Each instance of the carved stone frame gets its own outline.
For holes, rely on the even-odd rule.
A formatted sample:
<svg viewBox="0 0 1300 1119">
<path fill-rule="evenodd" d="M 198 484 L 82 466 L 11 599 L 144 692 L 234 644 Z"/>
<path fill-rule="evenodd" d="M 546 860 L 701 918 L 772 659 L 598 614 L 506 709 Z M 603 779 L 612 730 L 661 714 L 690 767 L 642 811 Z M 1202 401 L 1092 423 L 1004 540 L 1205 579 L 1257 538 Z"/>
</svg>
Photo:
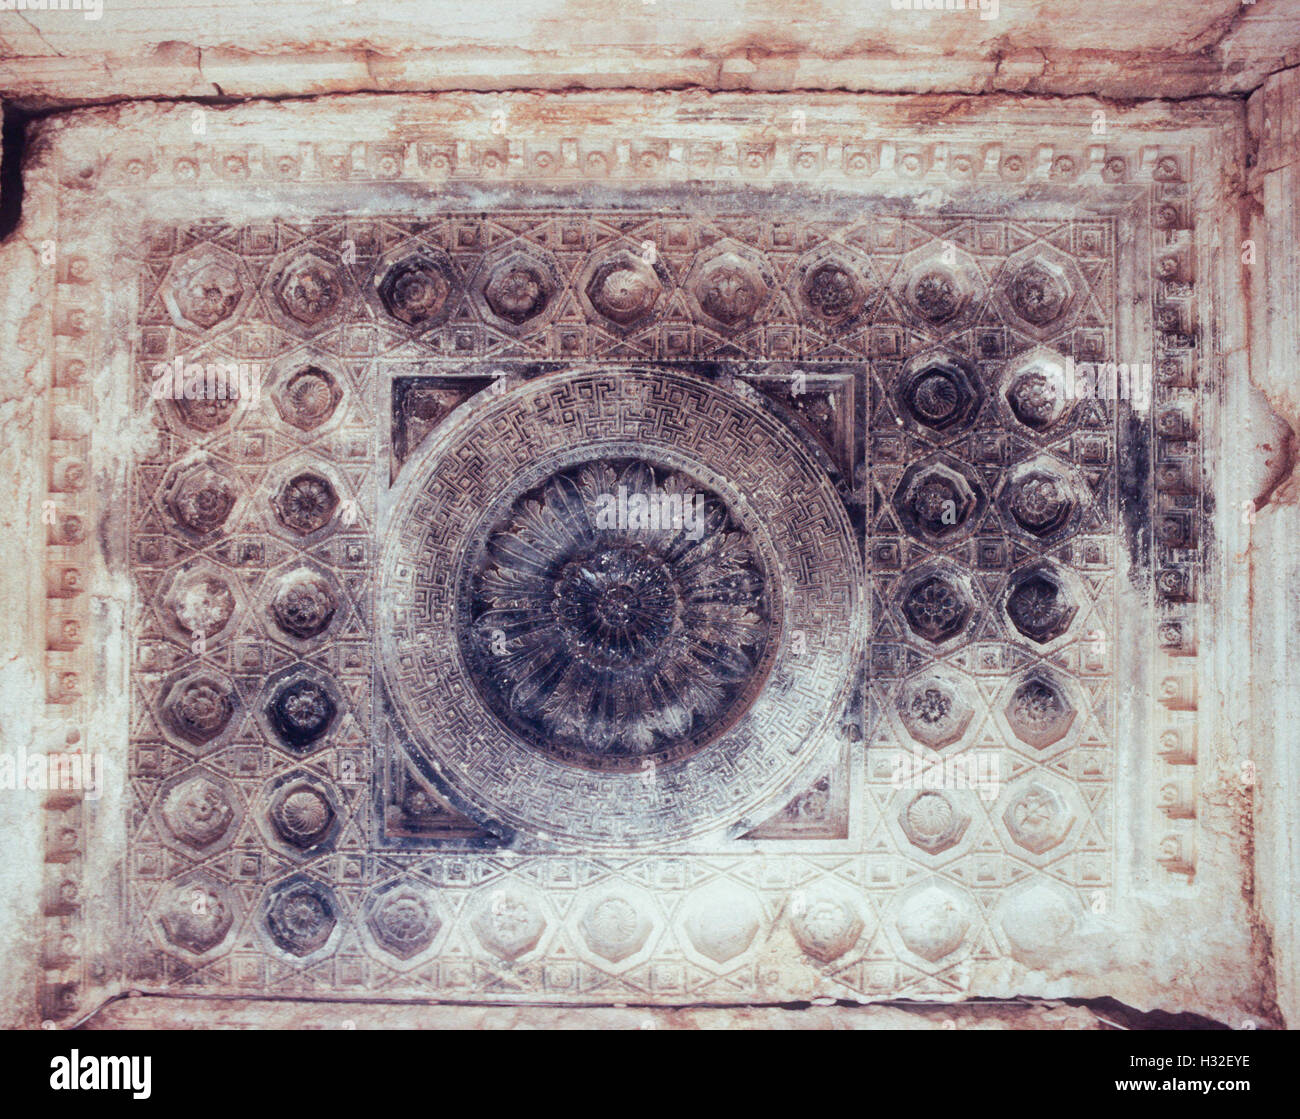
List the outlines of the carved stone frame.
<svg viewBox="0 0 1300 1119">
<path fill-rule="evenodd" d="M 531 191 L 560 202 L 632 192 L 650 202 L 708 193 L 799 200 L 811 186 L 847 200 L 858 190 L 893 199 L 1025 209 L 1087 200 L 1118 223 L 1120 288 L 1136 298 L 1117 307 L 1117 329 L 1153 361 L 1194 352 L 1195 363 L 1158 391 L 1150 416 L 1150 490 L 1165 522 L 1127 510 L 1130 546 L 1150 575 L 1121 599 L 1152 622 L 1118 653 L 1132 675 L 1120 718 L 1139 738 L 1117 754 L 1112 888 L 1065 959 L 997 967 L 1000 951 L 979 952 L 940 984 L 848 988 L 803 969 L 747 990 L 741 1001 L 829 994 L 868 1001 L 909 993 L 942 1001 L 977 996 L 1115 996 L 1138 1006 L 1206 1013 L 1235 1024 L 1273 1014 L 1272 974 L 1254 893 L 1254 785 L 1241 774 L 1272 775 L 1231 708 L 1239 650 L 1253 648 L 1246 626 L 1249 579 L 1230 555 L 1242 485 L 1229 466 L 1241 452 L 1241 414 L 1249 415 L 1246 293 L 1237 260 L 1243 234 L 1238 185 L 1247 145 L 1242 111 L 1218 101 L 1107 110 L 1107 132 L 1094 134 L 1094 101 L 951 100 L 936 114 L 906 98 L 826 96 L 607 95 L 341 98 L 306 111 L 287 103 L 219 110 L 153 106 L 79 112 L 47 121 L 32 147 L 23 233 L 28 247 L 54 242 L 51 265 L 37 251 L 13 250 L 7 298 L 32 424 L 21 437 L 38 468 L 13 469 L 27 514 L 19 538 L 45 542 L 37 565 L 27 571 L 13 625 L 28 685 L 45 703 L 12 725 L 33 749 L 85 748 L 107 757 L 109 783 L 97 801 L 70 792 L 48 796 L 38 826 L 22 820 L 25 910 L 41 932 L 21 973 L 37 993 L 27 1017 L 71 1023 L 138 982 L 126 975 L 127 829 L 131 597 L 122 493 L 139 418 L 131 415 L 134 261 L 124 249 L 141 244 L 145 226 L 214 214 L 245 223 L 295 207 L 339 213 L 476 203 L 487 209 Z M 550 1001 L 529 983 L 483 990 L 491 1000 Z M 1166 501 L 1154 479 L 1166 444 L 1180 468 Z M 665 1004 L 738 1000 L 717 992 L 647 999 Z M 791 107 L 806 112 L 806 130 L 790 133 Z M 1204 931 L 1193 945 L 1173 933 L 1186 927 Z M 492 129 L 495 110 L 505 110 L 505 134 Z M 273 998 L 274 991 L 254 984 L 247 995 Z M 349 998 L 345 974 L 330 997 Z M 762 966 L 785 967 L 776 948 Z"/>
</svg>

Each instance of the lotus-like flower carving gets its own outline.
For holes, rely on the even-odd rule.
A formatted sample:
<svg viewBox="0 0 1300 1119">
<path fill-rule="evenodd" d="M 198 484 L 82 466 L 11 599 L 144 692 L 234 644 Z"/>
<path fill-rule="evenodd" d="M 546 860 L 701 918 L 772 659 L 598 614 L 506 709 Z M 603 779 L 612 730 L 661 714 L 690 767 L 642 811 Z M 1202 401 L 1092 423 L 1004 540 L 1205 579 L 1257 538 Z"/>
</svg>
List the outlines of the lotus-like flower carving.
<svg viewBox="0 0 1300 1119">
<path fill-rule="evenodd" d="M 558 759 L 597 769 L 638 769 L 651 757 L 668 761 L 699 749 L 737 719 L 760 684 L 770 630 L 762 564 L 754 541 L 718 496 L 681 474 L 637 460 L 589 462 L 556 474 L 518 500 L 488 539 L 480 569 L 473 581 L 473 618 L 467 647 L 481 689 L 495 712 L 532 745 Z"/>
</svg>

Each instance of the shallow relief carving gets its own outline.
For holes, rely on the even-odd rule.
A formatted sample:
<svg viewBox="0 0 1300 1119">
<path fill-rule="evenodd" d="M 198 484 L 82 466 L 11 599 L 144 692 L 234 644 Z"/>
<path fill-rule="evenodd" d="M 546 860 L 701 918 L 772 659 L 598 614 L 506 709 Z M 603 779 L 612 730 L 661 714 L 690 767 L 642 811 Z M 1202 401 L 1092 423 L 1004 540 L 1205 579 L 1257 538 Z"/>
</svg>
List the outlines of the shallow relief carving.
<svg viewBox="0 0 1300 1119">
<path fill-rule="evenodd" d="M 264 322 L 279 332 L 275 388 L 259 416 L 231 415 L 210 428 L 177 417 L 174 450 L 198 446 L 212 461 L 147 498 L 157 522 L 138 537 L 175 540 L 138 569 L 163 575 L 203 559 L 217 568 L 173 595 L 171 628 L 202 632 L 223 658 L 174 665 L 183 715 L 158 715 L 159 740 L 240 790 L 231 811 L 201 782 L 187 791 L 217 827 L 246 828 L 225 874 L 242 883 L 233 936 L 156 930 L 165 983 L 229 940 L 258 990 L 265 958 L 329 963 L 335 986 L 403 974 L 401 990 L 489 995 L 495 968 L 513 968 L 527 997 L 573 999 L 594 976 L 622 969 L 621 989 L 672 1001 L 730 974 L 755 988 L 768 937 L 789 937 L 803 965 L 863 993 L 940 990 L 942 971 L 980 947 L 988 918 L 951 879 L 905 897 L 846 872 L 794 827 L 742 871 L 723 869 L 787 805 L 824 799 L 857 859 L 876 825 L 895 857 L 931 871 L 992 836 L 1002 858 L 1041 866 L 1069 851 L 1068 888 L 1089 901 L 1106 846 L 1076 850 L 1087 812 L 1050 783 L 1028 783 L 1005 809 L 939 790 L 901 789 L 850 769 L 883 743 L 944 757 L 993 741 L 1030 756 L 1108 747 L 1105 700 L 1071 682 L 1087 670 L 1087 634 L 1108 630 L 1114 494 L 1093 481 L 1115 465 L 1114 409 L 1089 412 L 1016 364 L 1044 344 L 1077 353 L 1094 335 L 1113 346 L 1105 311 L 1088 319 L 1113 241 L 1090 242 L 1069 219 L 1033 230 L 1036 250 L 1014 260 L 1005 220 L 976 217 L 951 267 L 939 236 L 899 218 L 779 247 L 772 227 L 656 214 L 615 239 L 568 212 L 543 219 L 579 228 L 572 241 L 466 214 L 402 231 L 407 240 L 346 264 L 339 231 L 317 228 L 297 249 L 238 258 L 207 300 L 226 316 L 175 330 Z M 619 493 L 701 498 L 700 531 L 617 527 Z M 799 845 L 820 867 L 818 888 L 774 885 Z M 1092 269 L 1075 274 L 1045 248 L 1067 243 Z M 557 880 L 572 881 L 578 904 L 557 909 L 547 895 Z M 243 276 L 263 308 L 241 307 L 228 275 Z M 350 350 L 348 326 L 362 321 L 380 342 Z M 596 528 L 601 495 L 615 498 L 615 527 Z M 422 799 L 398 835 L 386 811 Z M 153 719 L 169 700 L 143 689 L 140 710 Z M 860 751 L 802 751 L 819 737 Z M 380 877 L 365 856 L 374 849 L 393 861 Z M 269 851 L 298 868 L 276 878 Z M 410 766 L 398 797 L 392 762 Z"/>
</svg>

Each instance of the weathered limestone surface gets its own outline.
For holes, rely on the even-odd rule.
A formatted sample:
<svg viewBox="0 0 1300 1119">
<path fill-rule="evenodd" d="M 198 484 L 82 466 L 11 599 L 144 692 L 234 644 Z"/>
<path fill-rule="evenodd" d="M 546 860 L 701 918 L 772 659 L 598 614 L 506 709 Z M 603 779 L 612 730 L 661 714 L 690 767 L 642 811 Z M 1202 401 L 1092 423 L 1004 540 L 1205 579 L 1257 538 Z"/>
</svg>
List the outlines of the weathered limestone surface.
<svg viewBox="0 0 1300 1119">
<path fill-rule="evenodd" d="M 184 1014 L 167 1000 L 140 997 L 114 1001 L 87 1022 L 87 1028 L 104 1029 L 210 1027 L 232 1029 L 319 1029 L 323 1030 L 464 1029 L 691 1030 L 744 1029 L 815 1030 L 1100 1029 L 1117 1023 L 1103 1012 L 1052 1002 L 916 1008 L 872 1006 L 853 1008 L 818 1006 L 799 1009 L 767 1008 L 606 1008 L 419 1006 L 309 1003 L 277 1004 L 199 1000 L 187 1002 Z"/>
<path fill-rule="evenodd" d="M 0 667 L 0 742 L 6 754 L 39 748 L 46 700 L 41 656 L 45 570 L 41 503 L 45 496 L 49 413 L 48 330 L 52 276 L 40 263 L 40 246 L 20 233 L 7 240 L 2 249 L 5 277 L 0 286 L 0 334 L 7 357 L 0 385 L 0 474 L 5 478 L 5 498 L 0 513 L 0 596 L 5 655 Z M 33 994 L 39 989 L 44 952 L 41 916 L 45 843 L 43 793 L 9 790 L 0 795 L 0 829 L 8 855 L 0 864 L 0 988 L 5 1024 L 34 1026 L 40 1017 Z M 28 229 L 50 226 L 52 195 L 33 182 L 27 201 Z"/>
<path fill-rule="evenodd" d="M 269 5 L 226 1 L 206 6 L 197 21 L 194 9 L 160 0 L 104 0 L 101 18 L 86 21 L 83 11 L 0 12 L 0 89 L 21 103 L 37 106 L 134 97 L 288 96 L 364 91 L 699 87 L 722 90 L 835 89 L 882 92 L 952 92 L 1021 91 L 1130 98 L 1249 92 L 1269 73 L 1300 61 L 1300 12 L 1293 0 L 1100 0 L 1082 5 L 1047 0 L 1002 0 L 984 11 L 895 10 L 891 0 L 803 0 L 740 5 L 721 0 L 685 4 L 675 0 L 491 0 L 473 4 L 436 0 L 297 2 Z"/>
<path fill-rule="evenodd" d="M 1300 349 L 1300 261 L 1295 250 L 1300 229 L 1300 70 L 1276 75 L 1250 98 L 1249 124 L 1259 152 L 1251 178 L 1254 204 L 1249 227 L 1258 257 L 1248 273 L 1251 284 L 1251 379 L 1281 422 L 1270 428 L 1267 411 L 1257 406 L 1248 411 L 1264 418 L 1254 426 L 1242 425 L 1266 457 L 1270 475 L 1256 496 L 1257 518 L 1240 527 L 1235 558 L 1249 566 L 1249 595 L 1243 614 L 1249 621 L 1249 645 L 1254 665 L 1237 733 L 1251 738 L 1259 751 L 1262 779 L 1257 791 L 1256 870 L 1265 934 L 1276 971 L 1279 1007 L 1291 1025 L 1300 1020 L 1300 934 L 1294 918 L 1300 896 L 1300 833 L 1293 814 L 1300 782 L 1295 729 L 1300 722 L 1294 664 L 1300 652 L 1297 601 L 1300 585 L 1300 490 L 1297 486 L 1295 432 L 1300 429 L 1300 390 L 1297 386 L 1296 356 Z"/>
<path fill-rule="evenodd" d="M 918 325 L 917 264 L 951 248 L 974 262 L 954 279 L 990 288 L 985 315 L 1023 314 L 1012 346 L 979 359 L 1000 400 L 1014 364 L 1066 314 L 1113 342 L 1105 356 L 1154 361 L 1165 374 L 1156 399 L 1129 413 L 1139 446 L 1176 471 L 1176 484 L 1134 481 L 1126 520 L 1093 531 L 1114 549 L 1112 573 L 1089 585 L 1116 632 L 1092 671 L 1077 659 L 1092 653 L 1062 632 L 1042 635 L 1074 688 L 1097 686 L 1088 740 L 1050 755 L 1008 748 L 1052 788 L 1028 807 L 1073 820 L 1071 862 L 1052 865 L 1061 837 L 1012 832 L 1014 798 L 955 839 L 953 859 L 913 849 L 873 759 L 904 731 L 898 719 L 843 736 L 849 782 L 838 832 L 805 840 L 779 812 L 775 833 L 692 849 L 670 836 L 644 862 L 690 868 L 654 879 L 655 938 L 629 956 L 647 1000 L 671 1006 L 746 1001 L 1113 997 L 1138 1008 L 1202 1014 L 1237 1027 L 1295 1021 L 1293 766 L 1287 738 L 1295 528 L 1290 486 L 1267 487 L 1293 467 L 1273 410 L 1294 424 L 1295 235 L 1294 75 L 1281 77 L 1250 107 L 1261 154 L 1249 184 L 1244 107 L 1215 100 L 1121 108 L 1093 101 L 662 94 L 355 97 L 221 109 L 137 104 L 86 110 L 43 120 L 31 144 L 23 227 L 2 247 L 4 475 L 9 482 L 3 574 L 9 658 L 0 669 L 4 748 L 83 746 L 108 757 L 108 785 L 99 799 L 5 796 L 4 1007 L 9 1022 L 78 1021 L 124 991 L 311 997 L 386 990 L 401 1001 L 601 1002 L 558 979 L 593 939 L 554 873 L 616 858 L 605 850 L 556 851 L 523 820 L 507 855 L 447 847 L 479 874 L 536 884 L 548 930 L 507 945 L 472 891 L 438 878 L 453 859 L 382 839 L 390 865 L 445 890 L 440 938 L 408 969 L 368 918 L 378 880 L 350 881 L 385 821 L 360 824 L 312 862 L 274 833 L 272 783 L 297 764 L 265 725 L 247 732 L 251 772 L 211 770 L 239 794 L 239 855 L 194 858 L 165 828 L 162 783 L 205 754 L 150 726 L 163 702 L 157 656 L 188 657 L 185 643 L 160 635 L 143 538 L 175 532 L 135 502 L 161 443 L 208 453 L 219 440 L 141 403 L 152 355 L 171 359 L 227 316 L 290 337 L 320 310 L 293 301 L 257 239 L 276 222 L 329 215 L 339 228 L 315 230 L 316 254 L 342 253 L 341 223 L 406 223 L 474 213 L 604 206 L 708 225 L 739 195 L 745 220 L 818 229 L 788 252 L 729 223 L 728 283 L 698 284 L 713 250 L 652 241 L 685 308 L 661 338 L 688 338 L 687 360 L 730 360 L 785 379 L 796 360 L 822 372 L 884 366 L 879 396 L 893 399 L 902 364 L 870 348 L 870 333 L 830 362 L 803 308 L 772 317 L 764 334 L 745 335 L 732 277 L 807 301 L 794 256 L 827 240 L 860 264 L 896 307 L 899 329 L 973 363 L 974 340 Z M 462 326 L 486 367 L 523 360 L 532 306 L 493 286 L 492 263 L 453 262 L 446 286 L 467 285 L 466 319 L 418 339 L 401 334 L 382 284 L 390 260 L 356 236 L 358 289 L 349 314 L 386 341 L 364 357 L 441 368 Z M 635 327 L 591 327 L 601 307 L 582 258 L 531 229 L 514 231 L 528 260 L 564 259 L 553 275 L 534 263 L 531 284 L 572 290 L 577 308 L 556 318 L 584 338 L 583 361 L 617 363 Z M 204 237 L 266 274 L 259 297 L 221 286 L 212 324 L 185 318 L 173 258 Z M 336 891 L 338 930 L 319 943 L 276 939 L 274 892 L 301 868 Z M 195 872 L 239 914 L 226 939 L 179 927 L 162 894 Z M 1049 260 L 1045 313 L 1001 284 L 1014 236 Z M 823 914 L 869 907 L 827 942 L 800 926 L 792 899 L 825 879 L 839 892 Z M 354 754 L 367 791 L 378 734 L 304 764 L 341 799 Z M 694 913 L 687 884 L 729 881 L 722 929 Z M 164 999 L 114 1002 L 107 1023 L 176 1022 Z M 800 1011 L 817 1024 L 918 1024 L 898 1011 Z M 343 407 L 393 414 L 371 371 L 352 382 Z M 1046 1006 L 995 1023 L 1089 1026 L 1087 1012 Z M 869 462 L 850 463 L 851 489 L 886 486 L 888 453 L 874 444 Z M 664 1011 L 655 1025 L 741 1024 L 746 1011 Z M 386 474 L 356 491 L 365 517 L 389 517 Z M 911 258 L 850 234 L 906 229 Z M 260 1020 L 311 1024 L 335 1012 L 294 1006 Z M 691 969 L 693 990 L 649 977 L 655 965 Z M 241 497 L 256 518 L 270 492 L 258 473 Z M 834 406 L 808 420 L 836 454 Z M 1176 577 L 1177 593 L 1158 599 L 1156 552 Z M 1246 648 L 1253 649 L 1249 711 L 1237 699 Z M 263 355 L 244 334 L 229 333 L 226 356 Z M 476 413 L 455 404 L 444 430 L 458 437 Z M 276 249 L 300 255 L 299 234 L 277 225 Z M 1255 272 L 1239 267 L 1247 228 L 1258 244 Z M 1245 540 L 1243 504 L 1266 496 Z M 889 576 L 886 554 L 873 552 L 873 587 Z M 925 533 L 870 529 L 872 543 Z M 765 349 L 787 324 L 795 349 Z M 231 450 L 232 478 L 255 475 Z M 225 1004 L 213 1016 L 261 1015 Z M 468 988 L 448 979 L 468 960 Z M 472 406 L 492 416 L 491 390 Z M 503 397 L 527 387 L 502 377 Z"/>
</svg>

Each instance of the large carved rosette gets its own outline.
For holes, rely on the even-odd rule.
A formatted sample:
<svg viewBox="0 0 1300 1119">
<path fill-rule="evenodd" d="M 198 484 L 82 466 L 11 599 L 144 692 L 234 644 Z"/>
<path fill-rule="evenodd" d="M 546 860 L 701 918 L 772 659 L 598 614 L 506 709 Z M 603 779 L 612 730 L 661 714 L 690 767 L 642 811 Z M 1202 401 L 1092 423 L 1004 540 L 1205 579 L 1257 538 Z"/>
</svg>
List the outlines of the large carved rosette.
<svg viewBox="0 0 1300 1119">
<path fill-rule="evenodd" d="M 392 497 L 381 574 L 382 675 L 404 738 L 462 809 L 493 829 L 569 843 L 643 845 L 751 827 L 810 781 L 831 748 L 863 631 L 859 550 L 834 486 L 802 443 L 744 386 L 733 391 L 680 373 L 630 371 L 559 372 L 474 401 L 450 420 Z"/>
<path fill-rule="evenodd" d="M 769 632 L 765 576 L 755 543 L 718 497 L 681 473 L 655 469 L 644 461 L 597 460 L 560 472 L 515 503 L 505 524 L 489 536 L 486 552 L 476 564 L 471 626 L 461 629 L 464 651 L 486 700 L 506 722 L 539 749 L 596 769 L 641 768 L 645 759 L 664 761 L 690 753 L 715 736 L 763 683 Z"/>
</svg>

